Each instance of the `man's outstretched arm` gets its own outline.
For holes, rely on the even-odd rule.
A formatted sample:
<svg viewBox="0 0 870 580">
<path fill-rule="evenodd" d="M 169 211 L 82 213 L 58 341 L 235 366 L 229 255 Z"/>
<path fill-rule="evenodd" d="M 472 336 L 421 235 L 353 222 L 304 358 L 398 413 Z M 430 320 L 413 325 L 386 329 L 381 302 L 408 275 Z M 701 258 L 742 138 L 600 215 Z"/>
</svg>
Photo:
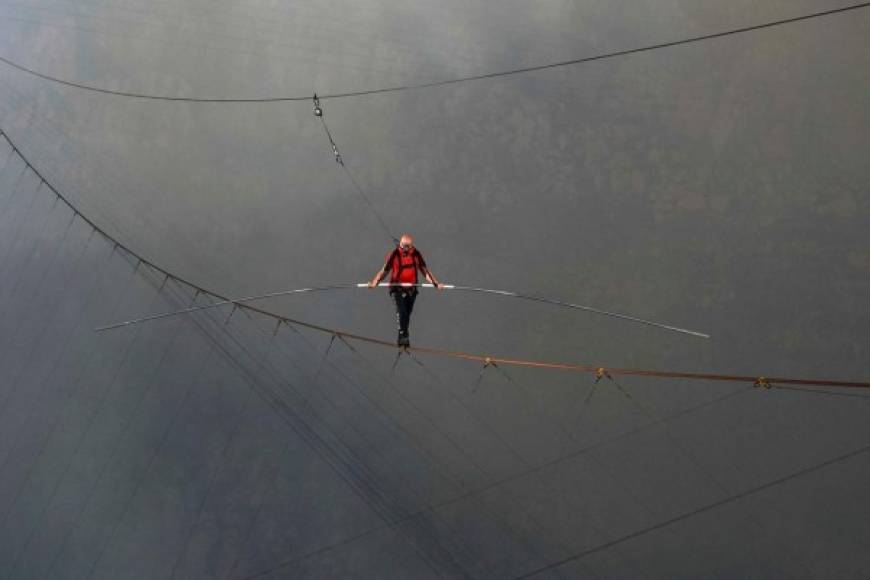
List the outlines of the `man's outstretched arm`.
<svg viewBox="0 0 870 580">
<path fill-rule="evenodd" d="M 431 272 L 427 268 L 424 272 L 425 278 L 431 283 L 439 290 L 443 288 L 443 285 L 439 282 L 437 280 Z"/>
<path fill-rule="evenodd" d="M 370 288 L 378 287 L 377 286 L 385 276 L 390 267 L 390 261 L 391 255 L 385 262 L 381 269 L 377 273 L 368 284 L 369 289 Z"/>
<path fill-rule="evenodd" d="M 431 283 L 438 289 L 442 289 L 443 285 L 438 281 L 429 269 L 425 261 L 421 255 L 419 263 L 419 267 L 424 275 L 425 279 Z"/>
</svg>

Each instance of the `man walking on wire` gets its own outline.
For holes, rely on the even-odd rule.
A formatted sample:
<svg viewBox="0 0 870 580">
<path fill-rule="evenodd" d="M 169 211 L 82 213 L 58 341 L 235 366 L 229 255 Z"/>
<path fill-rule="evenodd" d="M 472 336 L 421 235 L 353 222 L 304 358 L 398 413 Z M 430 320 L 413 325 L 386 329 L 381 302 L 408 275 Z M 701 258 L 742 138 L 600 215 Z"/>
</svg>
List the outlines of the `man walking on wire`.
<svg viewBox="0 0 870 580">
<path fill-rule="evenodd" d="M 409 326 L 410 318 L 417 295 L 418 271 L 422 273 L 429 282 L 439 289 L 443 288 L 428 268 L 422 255 L 414 246 L 412 235 L 404 234 L 401 238 L 399 245 L 387 255 L 384 265 L 367 286 L 371 288 L 377 287 L 381 280 L 390 272 L 390 293 L 395 301 L 397 314 L 398 330 L 397 345 L 401 347 L 410 347 L 409 336 Z"/>
</svg>

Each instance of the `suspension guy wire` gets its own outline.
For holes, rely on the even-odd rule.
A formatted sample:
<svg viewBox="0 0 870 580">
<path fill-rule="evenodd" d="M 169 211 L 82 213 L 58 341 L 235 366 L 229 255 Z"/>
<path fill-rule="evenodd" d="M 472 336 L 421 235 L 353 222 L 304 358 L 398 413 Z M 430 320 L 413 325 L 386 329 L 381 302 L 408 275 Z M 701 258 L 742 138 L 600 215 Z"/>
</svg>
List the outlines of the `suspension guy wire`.
<svg viewBox="0 0 870 580">
<path fill-rule="evenodd" d="M 95 328 L 94 332 L 102 332 L 179 315 L 186 314 L 202 310 L 210 309 L 232 304 L 237 308 L 248 302 L 265 299 L 296 294 L 344 289 L 356 288 L 357 284 L 339 284 L 334 285 L 300 288 L 232 299 L 226 299 L 222 297 L 218 300 L 209 304 L 205 304 L 174 311 L 152 315 L 132 320 L 107 325 Z M 280 319 L 279 315 L 272 315 Z"/>
<path fill-rule="evenodd" d="M 113 252 L 119 248 L 123 249 L 124 251 L 138 260 L 137 266 L 144 262 L 157 271 L 165 275 L 164 284 L 170 276 L 177 281 L 182 282 L 191 286 L 198 292 L 206 292 L 220 299 L 219 295 L 209 292 L 194 284 L 192 284 L 181 278 L 173 275 L 141 257 L 94 225 L 86 217 L 82 215 L 73 207 L 52 187 L 46 182 L 47 185 L 78 215 L 104 237 L 114 243 Z M 309 324 L 290 320 L 269 312 L 256 308 L 245 306 L 244 309 L 258 312 L 264 315 L 269 316 L 279 322 L 289 323 L 291 322 L 317 330 L 325 330 L 324 328 Z M 379 341 L 376 339 L 366 339 L 366 337 L 360 337 L 346 333 L 332 333 L 342 339 L 347 338 L 361 340 L 366 340 L 373 343 L 386 345 L 392 347 L 393 345 L 384 341 Z M 759 378 L 757 386 L 771 386 L 763 378 Z M 0 131 L 1 134 L 8 140 L 8 136 Z M 36 170 L 25 160 L 25 161 L 36 173 Z M 490 356 L 485 358 L 492 360 Z M 41 179 L 42 176 L 37 173 Z M 16 150 L 19 155 L 21 153 Z"/>
<path fill-rule="evenodd" d="M 582 425 L 582 421 L 584 413 L 598 389 L 600 381 L 603 375 L 596 373 L 596 377 L 592 386 L 587 393 L 576 412 L 576 417 L 572 421 L 575 425 L 573 429 L 569 427 L 566 435 L 563 440 L 558 457 L 564 457 L 569 445 L 576 442 L 576 435 Z M 572 409 L 572 415 L 575 413 Z"/>
<path fill-rule="evenodd" d="M 870 381 L 843 381 L 823 379 L 808 379 L 751 375 L 734 375 L 621 368 L 606 368 L 612 375 L 630 375 L 660 378 L 704 380 L 726 382 L 749 383 L 756 387 L 768 389 L 774 386 L 785 385 L 820 387 L 836 387 L 870 389 Z M 132 250 L 113 237 L 82 213 L 41 174 L 22 153 L 4 130 L 0 127 L 0 134 L 10 145 L 24 162 L 43 182 L 65 204 L 100 235 L 114 244 L 113 251 L 119 248 L 155 270 L 202 293 L 208 294 L 225 303 L 235 302 L 226 297 L 170 272 Z M 586 373 L 597 373 L 601 365 L 556 362 L 496 357 L 437 348 L 435 347 L 407 347 L 411 351 L 432 355 L 481 362 L 489 360 L 500 364 Z M 336 335 L 340 338 L 350 339 L 395 349 L 396 344 L 384 340 L 335 329 L 287 317 L 252 305 L 241 303 L 238 307 L 290 324 Z M 358 283 L 350 286 L 360 287 Z"/>
<path fill-rule="evenodd" d="M 579 310 L 654 327 L 673 332 L 709 339 L 711 335 L 695 331 L 647 320 L 623 314 L 599 309 L 593 307 L 537 296 L 508 291 L 449 284 L 440 284 L 439 289 L 467 292 L 482 293 L 544 303 L 556 306 Z M 148 316 L 94 328 L 96 333 L 188 313 L 207 308 L 212 308 L 230 304 L 239 305 L 247 302 L 295 294 L 326 291 L 369 288 L 368 283 L 353 283 L 311 287 L 294 289 L 221 301 L 206 305 Z M 434 284 L 388 283 L 380 283 L 377 287 L 435 288 Z"/>
<path fill-rule="evenodd" d="M 606 367 L 599 365 L 510 358 L 479 354 L 433 347 L 412 346 L 400 348 L 425 354 L 480 362 L 487 366 L 495 364 L 598 374 L 605 372 L 614 375 L 629 375 L 662 378 L 706 380 L 712 381 L 750 383 L 757 387 L 767 389 L 780 384 L 803 386 L 857 388 L 870 388 L 870 381 L 849 381 L 779 377 L 760 375 L 737 375 L 713 373 Z M 385 340 L 327 327 L 283 316 L 245 303 L 258 299 L 295 293 L 332 289 L 362 288 L 369 285 L 360 283 L 291 290 L 233 300 L 223 299 L 213 304 L 170 312 L 96 328 L 95 331 L 104 331 L 212 307 L 230 304 L 296 325 L 354 340 L 396 349 L 396 344 Z M 432 284 L 409 285 L 431 289 Z M 449 285 L 444 285 L 444 289 L 451 289 Z M 379 284 L 379 286 L 390 286 L 390 284 Z M 464 287 L 452 286 L 457 290 Z"/>
<path fill-rule="evenodd" d="M 809 13 L 795 17 L 779 19 L 732 29 L 637 47 L 566 60 L 524 67 L 422 83 L 399 85 L 362 90 L 320 94 L 322 100 L 356 97 L 425 89 L 510 76 L 565 67 L 690 44 L 782 26 L 870 7 L 870 2 L 863 2 L 837 8 Z M 310 96 L 279 95 L 243 98 L 189 97 L 155 94 L 140 92 L 114 90 L 65 79 L 35 70 L 5 57 L 0 56 L 0 61 L 17 70 L 50 82 L 77 89 L 108 95 L 149 100 L 212 103 L 258 103 L 304 101 L 310 100 Z"/>
<path fill-rule="evenodd" d="M 349 168 L 345 164 L 334 138 L 327 124 L 323 114 L 323 110 L 316 92 L 313 97 L 313 110 L 314 114 L 319 120 L 332 149 L 333 154 L 336 162 L 341 168 L 348 178 L 357 193 L 362 199 L 376 218 L 383 230 L 392 241 L 398 245 L 399 239 L 393 234 L 380 213 L 364 190 L 360 185 Z"/>
<path fill-rule="evenodd" d="M 180 276 L 173 274 L 130 249 L 80 212 L 74 205 L 43 177 L 17 147 L 8 135 L 0 128 L 0 133 L 25 163 L 24 171 L 30 169 L 73 211 L 97 233 L 107 240 L 112 246 L 111 257 L 119 248 L 136 261 L 137 267 L 144 264 L 164 276 L 163 285 L 170 279 L 190 287 L 196 292 L 212 296 L 219 300 L 226 300 L 226 297 L 211 291 Z M 387 523 L 399 518 L 395 506 L 388 505 L 380 495 L 379 487 L 370 477 L 364 481 L 353 481 L 348 473 L 337 465 L 336 461 L 348 462 L 339 450 L 334 458 L 324 458 L 336 471 L 366 502 Z M 289 407 L 279 411 L 280 406 L 286 407 L 286 403 L 273 400 L 274 394 L 270 390 L 268 395 L 255 388 L 256 394 L 273 407 L 284 418 Z M 323 450 L 317 447 L 317 443 L 307 437 L 312 434 L 305 431 L 309 427 L 306 422 L 304 430 L 299 424 L 290 426 L 315 448 L 315 452 L 322 456 Z M 273 313 L 245 305 L 243 312 L 257 312 L 272 319 L 286 324 L 290 321 Z M 359 471 L 361 467 L 348 464 L 348 469 Z M 415 550 L 419 551 L 418 546 L 411 542 Z M 252 385 L 256 385 L 256 379 L 252 378 Z M 423 553 L 424 561 L 430 559 Z M 330 445 L 323 440 L 323 445 Z"/>
<path fill-rule="evenodd" d="M 807 475 L 847 461 L 870 452 L 870 444 L 815 464 L 809 466 L 776 479 L 728 496 L 722 499 L 649 526 L 634 531 L 537 568 L 515 577 L 511 580 L 524 580 L 558 568 L 568 563 L 581 560 L 587 556 L 622 544 L 629 541 L 659 530 L 666 529 L 672 525 L 709 511 L 719 508 L 784 484 Z"/>
</svg>

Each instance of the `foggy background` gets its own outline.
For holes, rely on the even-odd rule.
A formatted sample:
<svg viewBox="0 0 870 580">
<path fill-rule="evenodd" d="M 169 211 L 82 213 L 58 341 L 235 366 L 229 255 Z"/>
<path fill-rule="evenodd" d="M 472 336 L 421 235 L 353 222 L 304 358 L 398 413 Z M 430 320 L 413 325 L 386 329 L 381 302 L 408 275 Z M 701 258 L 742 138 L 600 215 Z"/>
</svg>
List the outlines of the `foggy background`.
<svg viewBox="0 0 870 580">
<path fill-rule="evenodd" d="M 197 318 L 96 337 L 93 326 L 167 310 L 203 297 L 144 268 L 69 218 L 2 142 L 2 182 L 3 364 L 0 576 L 25 577 L 248 577 L 304 554 L 318 555 L 271 571 L 272 577 L 433 577 L 514 578 L 602 543 L 868 445 L 868 402 L 855 398 L 777 390 L 746 392 L 626 436 L 638 428 L 750 386 L 633 378 L 620 381 L 632 400 L 605 380 L 587 402 L 593 378 L 554 371 L 485 369 L 459 361 L 422 358 L 425 369 L 384 349 L 356 344 L 365 360 L 338 343 L 323 360 L 329 335 L 281 333 L 286 355 L 244 317 L 222 326 L 228 310 Z M 645 368 L 863 380 L 869 377 L 870 173 L 870 9 L 775 28 L 604 61 L 457 85 L 323 102 L 324 114 L 346 162 L 394 233 L 411 232 L 435 274 L 444 282 L 539 294 L 709 332 L 709 342 L 577 312 L 490 296 L 422 291 L 411 323 L 412 344 L 515 357 Z M 824 1 L 650 1 L 385 3 L 381 2 L 9 2 L 0 1 L 0 56 L 50 75 L 115 90 L 191 97 L 246 98 L 355 91 L 511 69 L 695 36 L 836 7 Z M 211 291 L 232 296 L 370 279 L 392 244 L 341 171 L 309 101 L 245 104 L 150 101 L 98 94 L 52 84 L 0 64 L 0 126 L 38 170 L 86 216 L 142 257 Z M 867 567 L 868 458 L 859 457 L 543 573 L 537 577 L 858 577 Z M 418 527 L 347 540 L 384 523 L 311 446 L 245 386 L 267 374 L 298 389 L 293 416 L 342 442 L 364 439 L 368 447 L 330 456 L 368 482 L 381 482 L 401 513 L 478 490 L 490 490 L 444 508 Z M 392 341 L 395 315 L 385 292 L 357 290 L 297 296 L 262 304 L 268 311 Z M 214 467 L 191 463 L 204 445 L 224 449 Z M 155 501 L 173 489 L 190 496 L 183 506 Z M 215 496 L 247 506 L 221 513 Z"/>
</svg>

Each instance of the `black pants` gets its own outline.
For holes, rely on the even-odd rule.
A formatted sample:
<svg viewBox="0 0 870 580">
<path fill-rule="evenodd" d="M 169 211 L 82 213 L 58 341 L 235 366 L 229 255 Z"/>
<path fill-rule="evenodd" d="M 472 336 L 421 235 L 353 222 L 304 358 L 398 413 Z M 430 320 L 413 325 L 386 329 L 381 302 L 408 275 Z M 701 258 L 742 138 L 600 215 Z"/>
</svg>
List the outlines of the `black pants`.
<svg viewBox="0 0 870 580">
<path fill-rule="evenodd" d="M 408 330 L 410 318 L 417 295 L 417 290 L 407 291 L 400 291 L 391 292 L 395 301 L 396 307 L 398 328 L 400 335 L 408 336 Z"/>
</svg>

